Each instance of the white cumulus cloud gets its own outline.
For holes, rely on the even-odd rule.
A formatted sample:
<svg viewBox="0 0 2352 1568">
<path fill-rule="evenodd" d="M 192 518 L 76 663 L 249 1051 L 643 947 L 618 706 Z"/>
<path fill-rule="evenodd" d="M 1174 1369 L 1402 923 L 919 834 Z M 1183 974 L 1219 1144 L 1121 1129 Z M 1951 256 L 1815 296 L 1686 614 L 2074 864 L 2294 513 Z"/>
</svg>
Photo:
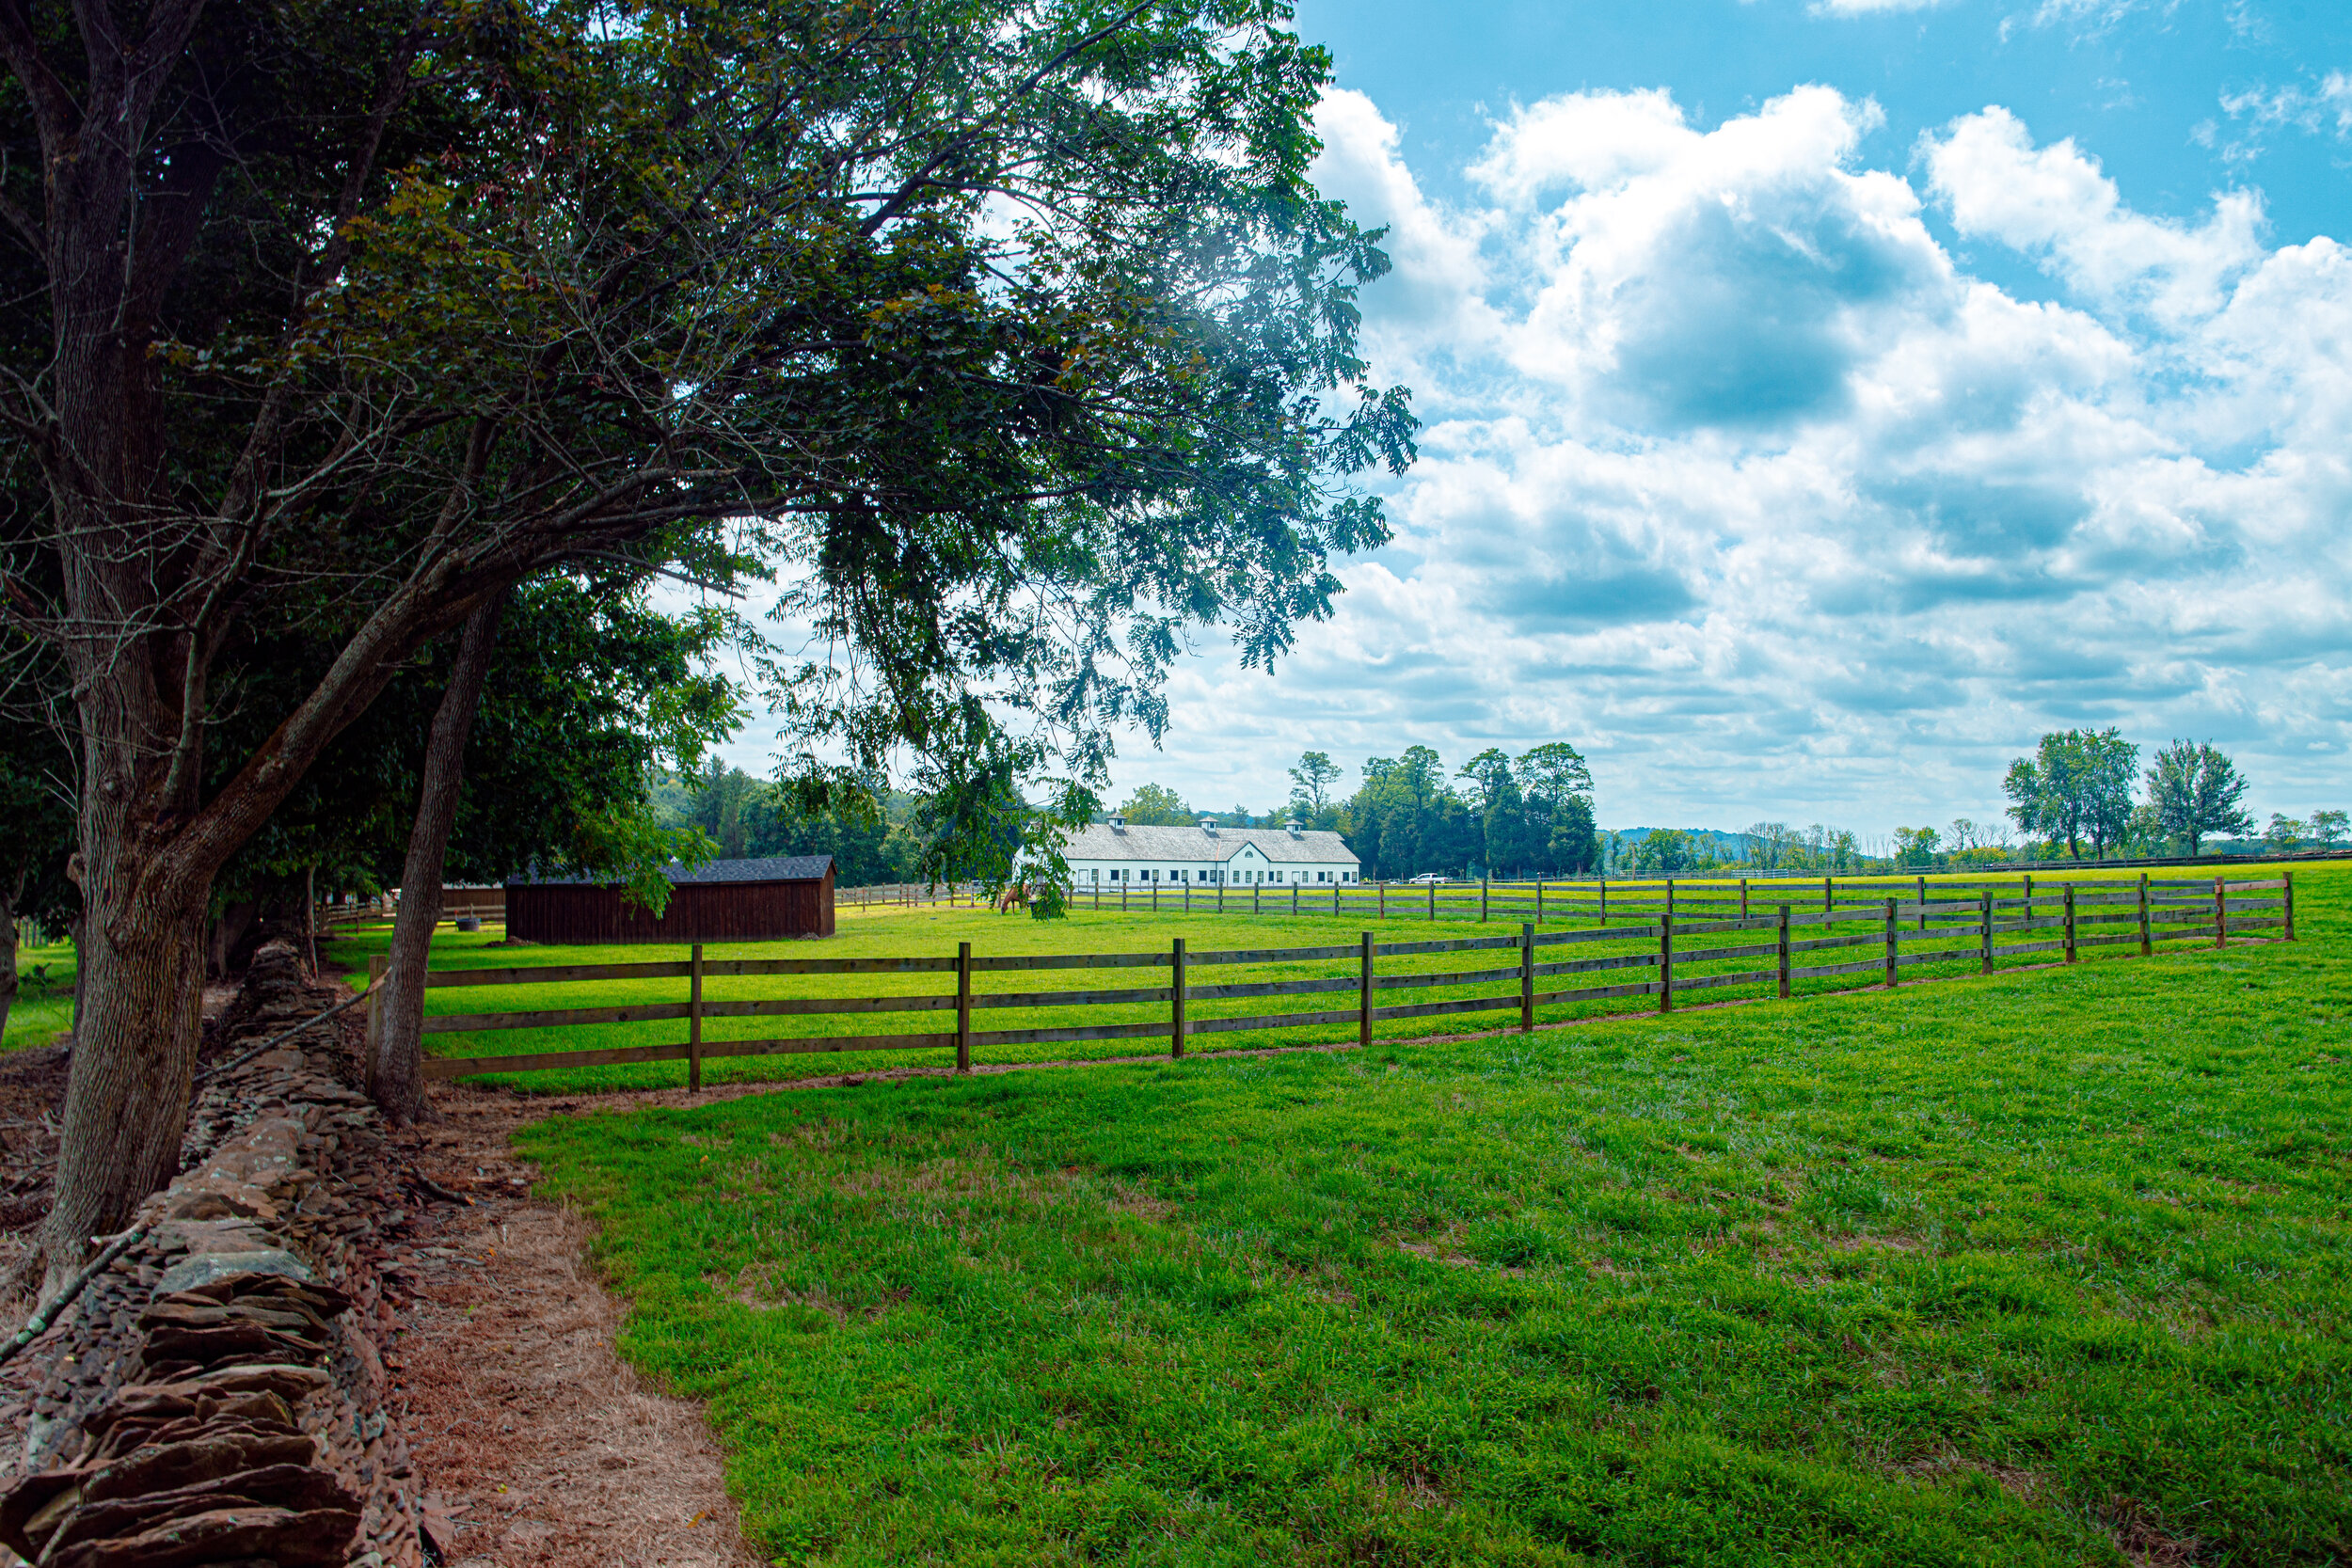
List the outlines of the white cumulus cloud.
<svg viewBox="0 0 2352 1568">
<path fill-rule="evenodd" d="M 2222 191 L 2194 223 L 2137 214 L 2085 148 L 2036 141 L 2024 119 L 1994 105 L 1925 137 L 1913 182 L 1868 156 L 1877 106 L 1804 86 L 1708 129 L 1661 91 L 1567 93 L 1502 115 L 1454 206 L 1432 200 L 1375 104 L 1353 92 L 1326 99 L 1319 182 L 1390 235 L 1398 275 L 1365 292 L 1366 342 L 1379 374 L 1409 381 L 1426 418 L 1422 461 L 1389 495 L 1397 543 L 1343 569 L 1350 594 L 1270 679 L 1209 657 L 1180 676 L 1168 753 L 1123 758 L 1121 782 L 1155 777 L 1207 803 L 1269 803 L 1286 791 L 1280 770 L 1310 746 L 1351 762 L 1426 742 L 1456 763 L 1483 747 L 1568 737 L 1594 756 L 1603 820 L 1742 825 L 1760 816 L 1840 819 L 1866 830 L 1997 812 L 2000 768 L 2046 727 L 2115 723 L 2140 742 L 2209 736 L 2238 752 L 2266 812 L 2325 805 L 2352 728 L 2352 568 L 2341 547 L 2352 512 L 2352 256 L 2329 238 L 2268 247 L 2256 192 Z M 1970 243 L 2027 257 L 2056 281 L 2055 300 L 2018 299 L 1955 261 L 1926 222 L 1934 208 Z"/>
</svg>

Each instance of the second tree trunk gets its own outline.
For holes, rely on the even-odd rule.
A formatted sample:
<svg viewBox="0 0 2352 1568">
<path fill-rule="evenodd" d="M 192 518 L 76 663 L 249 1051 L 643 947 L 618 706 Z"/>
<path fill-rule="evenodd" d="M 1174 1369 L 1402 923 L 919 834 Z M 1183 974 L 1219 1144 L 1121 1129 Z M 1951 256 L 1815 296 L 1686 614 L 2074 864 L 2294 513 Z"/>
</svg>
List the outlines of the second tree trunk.
<svg viewBox="0 0 2352 1568">
<path fill-rule="evenodd" d="M 438 920 L 447 846 L 458 804 L 466 744 L 493 651 L 503 596 L 478 608 L 466 621 L 448 685 L 432 724 L 425 756 L 418 809 L 405 859 L 384 995 L 375 1007 L 376 1028 L 369 1068 L 371 1094 L 395 1125 L 415 1121 L 426 1114 L 421 1043 L 422 1010 L 431 938 Z"/>
</svg>

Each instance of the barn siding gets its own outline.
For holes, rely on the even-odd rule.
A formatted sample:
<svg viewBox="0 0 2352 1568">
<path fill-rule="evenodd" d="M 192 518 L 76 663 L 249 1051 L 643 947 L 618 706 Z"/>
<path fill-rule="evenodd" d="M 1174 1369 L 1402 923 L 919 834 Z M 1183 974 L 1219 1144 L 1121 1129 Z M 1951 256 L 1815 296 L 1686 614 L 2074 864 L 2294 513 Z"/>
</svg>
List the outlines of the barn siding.
<svg viewBox="0 0 2352 1568">
<path fill-rule="evenodd" d="M 658 921 L 641 908 L 625 903 L 620 886 L 516 883 L 507 889 L 507 933 L 515 940 L 562 944 L 758 941 L 834 934 L 834 877 L 830 867 L 820 880 L 674 884 L 668 908 Z"/>
</svg>

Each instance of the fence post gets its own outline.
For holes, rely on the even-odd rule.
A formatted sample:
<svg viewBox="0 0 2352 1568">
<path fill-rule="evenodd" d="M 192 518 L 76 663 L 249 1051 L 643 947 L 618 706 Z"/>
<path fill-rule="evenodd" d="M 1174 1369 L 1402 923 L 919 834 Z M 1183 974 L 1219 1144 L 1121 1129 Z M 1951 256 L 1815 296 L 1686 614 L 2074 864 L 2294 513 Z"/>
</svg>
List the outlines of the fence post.
<svg viewBox="0 0 2352 1568">
<path fill-rule="evenodd" d="M 2142 872 L 2138 879 L 2138 927 L 2141 955 L 2146 958 L 2152 955 L 2152 939 L 2148 873 Z"/>
<path fill-rule="evenodd" d="M 1182 912 L 1189 915 L 1190 902 L 1190 894 L 1193 884 L 1188 880 L 1183 884 L 1183 891 Z"/>
<path fill-rule="evenodd" d="M 1486 923 L 1488 917 L 1488 897 L 1490 879 L 1487 876 L 1482 875 L 1480 888 L 1479 911 L 1479 919 L 1481 923 Z"/>
<path fill-rule="evenodd" d="M 1385 908 L 1386 881 L 1383 879 L 1375 883 L 1375 894 L 1377 913 L 1376 918 L 1385 923 Z"/>
<path fill-rule="evenodd" d="M 1790 998 L 1791 968 L 1791 906 L 1784 903 L 1777 907 L 1777 998 L 1785 1000 Z"/>
<path fill-rule="evenodd" d="M 1898 899 L 1889 898 L 1884 901 L 1884 939 L 1883 985 L 1885 989 L 1894 990 L 1898 984 Z"/>
<path fill-rule="evenodd" d="M 1520 1025 L 1522 1033 L 1532 1033 L 1534 1024 L 1534 923 L 1523 923 L 1520 959 Z"/>
<path fill-rule="evenodd" d="M 1365 931 L 1360 934 L 1359 1045 L 1369 1049 L 1372 1039 L 1374 991 L 1375 938 L 1373 932 Z"/>
<path fill-rule="evenodd" d="M 1292 914 L 1295 917 L 1300 911 L 1300 903 L 1301 884 L 1295 881 L 1291 884 Z"/>
<path fill-rule="evenodd" d="M 1918 908 L 1917 929 L 1923 931 L 1929 929 L 1929 921 L 1925 906 L 1928 900 L 1924 875 L 1920 875 L 1916 879 Z"/>
<path fill-rule="evenodd" d="M 1659 1011 L 1662 1013 L 1671 1012 L 1673 1007 L 1672 980 L 1672 915 L 1661 914 L 1660 927 L 1661 940 Z"/>
<path fill-rule="evenodd" d="M 1668 876 L 1665 879 L 1665 913 L 1671 917 L 1675 912 L 1675 879 Z"/>
<path fill-rule="evenodd" d="M 2294 892 L 2291 870 L 2282 872 L 2283 885 L 2283 940 L 2292 942 L 2296 941 L 2294 923 Z"/>
<path fill-rule="evenodd" d="M 1437 883 L 1433 881 L 1426 884 L 1428 892 L 1428 920 L 1434 923 L 1437 918 Z"/>
<path fill-rule="evenodd" d="M 704 944 L 694 942 L 690 950 L 689 1079 L 689 1093 L 698 1093 L 701 1088 L 704 958 Z"/>
<path fill-rule="evenodd" d="M 1155 878 L 1150 884 L 1152 899 L 1151 910 L 1155 915 L 1159 910 L 1159 893 L 1161 884 Z"/>
<path fill-rule="evenodd" d="M 972 943 L 962 941 L 959 945 L 956 967 L 957 981 L 955 1039 L 956 1043 L 956 1073 L 968 1075 L 971 1071 L 972 959 Z"/>
<path fill-rule="evenodd" d="M 1980 911 L 1981 974 L 1988 976 L 1994 973 L 1994 895 L 1989 887 L 1982 893 Z"/>
<path fill-rule="evenodd" d="M 1535 883 L 1534 923 L 1540 927 L 1544 916 L 1545 883 L 1540 875 Z"/>
<path fill-rule="evenodd" d="M 1598 879 L 1598 892 L 1599 895 L 1597 927 L 1605 928 L 1608 917 L 1606 901 L 1607 894 L 1606 876 Z"/>
<path fill-rule="evenodd" d="M 1173 939 L 1171 959 L 1171 1057 L 1181 1057 L 1184 1053 L 1186 997 L 1186 964 L 1184 940 L 1180 937 Z"/>
<path fill-rule="evenodd" d="M 1832 912 L 1834 907 L 1832 879 L 1826 876 L 1823 880 L 1823 910 L 1824 913 Z"/>
<path fill-rule="evenodd" d="M 2077 885 L 2070 882 L 2064 886 L 2063 919 L 2064 962 L 2071 965 L 2077 961 L 2075 894 Z"/>
<path fill-rule="evenodd" d="M 1252 897 L 1252 906 L 1251 912 L 1254 917 L 1261 912 L 1261 896 L 1263 884 L 1258 881 L 1251 884 Z"/>
<path fill-rule="evenodd" d="M 2216 923 L 2215 948 L 2219 949 L 2226 947 L 2227 936 L 2226 884 L 2223 878 L 2217 876 L 2215 880 L 2215 917 Z"/>
<path fill-rule="evenodd" d="M 1129 908 L 1130 892 L 1133 884 L 1130 880 L 1122 879 L 1120 886 L 1120 912 L 1126 912 Z"/>
<path fill-rule="evenodd" d="M 1742 878 L 1740 881 L 1740 918 L 1744 921 L 1750 917 L 1748 879 Z"/>
</svg>

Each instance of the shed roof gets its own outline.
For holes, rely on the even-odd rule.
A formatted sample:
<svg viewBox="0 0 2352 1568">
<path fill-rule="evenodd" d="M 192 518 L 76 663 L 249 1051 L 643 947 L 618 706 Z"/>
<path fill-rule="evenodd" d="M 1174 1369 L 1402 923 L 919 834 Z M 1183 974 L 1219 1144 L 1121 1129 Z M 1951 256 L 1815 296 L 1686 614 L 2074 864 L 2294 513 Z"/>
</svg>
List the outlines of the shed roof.
<svg viewBox="0 0 2352 1568">
<path fill-rule="evenodd" d="M 1205 831 L 1198 826 L 1147 826 L 1131 824 L 1120 831 L 1105 824 L 1091 824 L 1073 835 L 1064 847 L 1065 859 L 1091 860 L 1225 862 L 1248 843 L 1271 862 L 1359 864 L 1359 858 L 1335 832 L 1310 830 L 1295 834 L 1286 830 L 1220 828 Z"/>
<path fill-rule="evenodd" d="M 821 880 L 834 862 L 832 855 L 816 855 L 714 860 L 690 869 L 676 863 L 663 867 L 663 875 L 674 883 L 753 883 Z M 507 885 L 585 886 L 612 885 L 607 879 L 520 876 L 507 878 Z"/>
</svg>

